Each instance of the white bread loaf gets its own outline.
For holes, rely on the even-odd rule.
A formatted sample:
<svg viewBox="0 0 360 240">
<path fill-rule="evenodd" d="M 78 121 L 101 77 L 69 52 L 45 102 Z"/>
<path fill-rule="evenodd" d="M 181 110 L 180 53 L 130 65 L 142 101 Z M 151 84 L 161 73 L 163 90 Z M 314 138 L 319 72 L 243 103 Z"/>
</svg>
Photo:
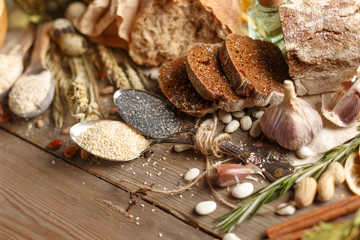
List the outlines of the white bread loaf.
<svg viewBox="0 0 360 240">
<path fill-rule="evenodd" d="M 297 94 L 300 96 L 308 94 L 309 95 L 332 91 L 336 91 L 340 87 L 340 82 L 349 76 L 353 75 L 360 63 L 360 0 L 325 0 L 323 1 L 312 1 L 302 4 L 294 4 L 284 5 L 280 7 L 280 15 L 282 28 L 289 66 L 289 73 L 295 83 Z"/>
<path fill-rule="evenodd" d="M 129 54 L 136 63 L 140 65 L 155 66 L 168 61 L 173 60 L 185 55 L 188 48 L 192 44 L 200 42 L 207 43 L 213 43 L 222 42 L 229 33 L 234 32 L 241 33 L 241 7 L 238 0 L 155 0 L 147 7 L 137 19 L 131 33 L 131 37 L 129 45 Z"/>
</svg>

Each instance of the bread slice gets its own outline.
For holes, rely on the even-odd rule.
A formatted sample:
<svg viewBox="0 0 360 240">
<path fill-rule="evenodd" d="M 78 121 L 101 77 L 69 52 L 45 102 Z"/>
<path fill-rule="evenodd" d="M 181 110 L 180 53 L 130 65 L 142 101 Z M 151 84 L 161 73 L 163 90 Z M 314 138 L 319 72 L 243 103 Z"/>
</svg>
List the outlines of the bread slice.
<svg viewBox="0 0 360 240">
<path fill-rule="evenodd" d="M 254 40 L 249 37 L 235 34 L 228 35 L 221 48 L 219 54 L 220 61 L 223 69 L 230 84 L 235 93 L 246 98 L 252 98 L 255 106 L 264 106 L 270 103 L 278 102 L 283 98 L 282 87 L 283 81 L 290 78 L 288 71 L 288 67 L 284 58 L 279 48 L 274 44 L 266 41 Z"/>
<path fill-rule="evenodd" d="M 173 105 L 181 111 L 194 116 L 201 117 L 209 113 L 215 112 L 218 108 L 215 103 L 204 99 L 198 94 L 191 84 L 186 72 L 186 56 L 180 58 L 164 64 L 164 65 L 159 68 L 159 76 L 158 78 L 159 86 L 163 93 Z"/>
<path fill-rule="evenodd" d="M 129 46 L 129 54 L 138 65 L 157 66 L 161 63 L 173 60 L 185 55 L 188 47 L 196 42 L 213 43 L 222 42 L 230 32 L 241 32 L 241 7 L 238 0 L 155 0 L 144 10 L 137 19 L 132 30 Z"/>
<path fill-rule="evenodd" d="M 287 4 L 280 7 L 280 17 L 284 39 L 289 65 L 289 73 L 294 81 L 297 93 L 300 96 L 308 94 L 310 95 L 339 90 L 340 82 L 348 77 L 352 77 L 360 63 L 360 0 L 324 0 L 322 1 L 312 1 L 302 4 Z"/>
<path fill-rule="evenodd" d="M 247 107 L 251 106 L 251 101 L 240 97 L 232 90 L 221 67 L 218 54 L 222 44 L 210 44 L 198 43 L 189 48 L 187 55 L 186 67 L 188 76 L 193 86 L 202 97 L 207 100 L 214 101 L 218 104 L 220 109 L 231 112 L 235 111 L 239 111 Z"/>
</svg>

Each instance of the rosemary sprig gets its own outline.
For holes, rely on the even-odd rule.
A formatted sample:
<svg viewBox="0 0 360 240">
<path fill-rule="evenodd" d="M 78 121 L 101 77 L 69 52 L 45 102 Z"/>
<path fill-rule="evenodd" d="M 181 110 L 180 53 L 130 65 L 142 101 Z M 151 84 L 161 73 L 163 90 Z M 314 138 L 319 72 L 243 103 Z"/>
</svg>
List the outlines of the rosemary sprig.
<svg viewBox="0 0 360 240">
<path fill-rule="evenodd" d="M 215 221 L 218 222 L 217 227 L 219 227 L 225 232 L 233 230 L 235 226 L 244 221 L 247 217 L 255 215 L 258 210 L 265 204 L 274 200 L 288 192 L 294 185 L 296 183 L 307 177 L 313 177 L 318 179 L 330 163 L 335 162 L 343 163 L 346 159 L 360 144 L 360 133 L 353 138 L 346 142 L 325 152 L 323 156 L 318 161 L 303 166 L 297 171 L 281 178 L 267 186 L 255 192 L 248 201 L 236 208 L 230 211 Z M 360 127 L 358 127 L 358 131 L 360 131 Z"/>
</svg>

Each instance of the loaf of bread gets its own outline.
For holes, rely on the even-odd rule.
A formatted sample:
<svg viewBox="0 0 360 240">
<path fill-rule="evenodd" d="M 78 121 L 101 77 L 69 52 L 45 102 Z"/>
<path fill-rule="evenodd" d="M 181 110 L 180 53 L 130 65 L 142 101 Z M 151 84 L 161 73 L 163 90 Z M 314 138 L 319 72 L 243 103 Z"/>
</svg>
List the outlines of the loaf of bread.
<svg viewBox="0 0 360 240">
<path fill-rule="evenodd" d="M 251 101 L 240 97 L 232 90 L 221 67 L 218 55 L 221 44 L 210 44 L 198 43 L 189 48 L 187 55 L 186 67 L 188 76 L 193 86 L 200 95 L 205 99 L 216 102 L 220 109 L 231 112 L 235 111 L 239 111 L 247 107 L 251 106 Z"/>
<path fill-rule="evenodd" d="M 297 5 L 289 4 L 280 7 L 280 15 L 282 28 L 289 66 L 289 73 L 295 83 L 298 96 L 309 94 L 317 94 L 330 91 L 334 91 L 338 89 L 340 85 L 340 81 L 352 75 L 360 64 L 360 0 L 325 0 L 323 1 L 310 1 L 306 3 Z"/>
<path fill-rule="evenodd" d="M 159 76 L 158 78 L 159 86 L 163 93 L 170 102 L 177 108 L 181 111 L 194 116 L 201 117 L 209 113 L 215 112 L 218 108 L 214 102 L 203 99 L 193 87 L 191 84 L 186 72 L 186 56 L 182 57 L 164 64 L 164 65 L 159 68 Z"/>
<path fill-rule="evenodd" d="M 232 88 L 239 96 L 252 99 L 255 106 L 264 106 L 268 104 L 279 102 L 283 98 L 282 87 L 283 81 L 290 78 L 288 72 L 288 67 L 284 58 L 279 48 L 274 44 L 266 41 L 256 40 L 246 36 L 241 36 L 237 34 L 228 35 L 221 48 L 219 54 L 221 65 Z"/>
<path fill-rule="evenodd" d="M 191 45 L 198 42 L 209 43 L 213 43 L 222 42 L 230 32 L 241 32 L 241 7 L 238 0 L 155 0 L 147 7 L 137 19 L 131 33 L 129 48 L 129 54 L 138 65 L 157 66 L 161 63 L 176 59 L 182 56 L 186 55 L 187 48 Z"/>
</svg>

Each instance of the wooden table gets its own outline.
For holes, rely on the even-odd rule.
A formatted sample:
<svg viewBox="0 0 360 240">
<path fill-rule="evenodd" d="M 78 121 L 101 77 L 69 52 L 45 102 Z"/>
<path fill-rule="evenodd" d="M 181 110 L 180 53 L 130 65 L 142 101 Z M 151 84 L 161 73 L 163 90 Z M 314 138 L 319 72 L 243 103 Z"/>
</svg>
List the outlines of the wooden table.
<svg viewBox="0 0 360 240">
<path fill-rule="evenodd" d="M 193 211 L 197 202 L 214 199 L 207 185 L 203 180 L 186 192 L 176 195 L 168 195 L 153 193 L 146 195 L 136 194 L 133 198 L 137 204 L 127 211 L 131 197 L 130 193 L 138 188 L 119 181 L 125 179 L 149 186 L 154 183 L 153 188 L 165 190 L 176 189 L 182 174 L 192 167 L 203 169 L 203 157 L 192 150 L 181 153 L 175 153 L 170 146 L 153 147 L 154 154 L 149 158 L 139 158 L 133 161 L 123 163 L 81 159 L 79 155 L 72 159 L 68 159 L 63 156 L 63 149 L 72 143 L 68 135 L 63 135 L 54 127 L 49 111 L 34 119 L 26 120 L 14 117 L 12 121 L 0 125 L 0 239 L 209 239 L 220 238 L 221 234 L 213 221 L 228 211 L 228 208 L 219 203 L 216 211 L 208 216 L 198 216 Z M 234 232 L 242 239 L 264 239 L 266 228 L 316 208 L 320 204 L 315 204 L 309 208 L 298 210 L 294 216 L 281 217 L 272 213 L 256 216 L 237 227 Z M 64 145 L 55 151 L 47 149 L 48 142 L 58 138 L 64 140 Z M 332 202 L 350 195 L 345 186 L 341 186 Z M 45 123 L 44 128 L 37 128 L 34 123 L 41 118 Z M 264 184 L 258 176 L 259 182 L 254 182 L 257 187 Z M 225 190 L 220 191 L 225 197 L 230 194 Z M 266 206 L 262 208 L 270 210 L 271 206 Z M 270 205 L 275 206 L 280 200 Z M 229 197 L 229 201 L 236 202 Z"/>
<path fill-rule="evenodd" d="M 215 212 L 207 216 L 200 216 L 194 213 L 194 207 L 199 202 L 214 199 L 205 180 L 201 179 L 194 187 L 180 194 L 162 194 L 150 192 L 146 195 L 138 193 L 132 194 L 139 188 L 120 180 L 127 180 L 156 189 L 163 190 L 178 189 L 183 174 L 189 169 L 195 167 L 204 170 L 204 156 L 192 150 L 180 153 L 174 152 L 171 145 L 152 146 L 153 155 L 149 158 L 141 157 L 131 162 L 108 162 L 92 158 L 85 160 L 77 154 L 73 159 L 64 158 L 63 153 L 64 149 L 73 143 L 68 135 L 61 134 L 61 129 L 55 128 L 50 109 L 40 116 L 29 120 L 21 119 L 15 116 L 10 122 L 0 124 L 0 239 L 177 239 L 220 239 L 222 234 L 213 221 L 231 209 L 219 203 Z M 300 209 L 292 216 L 278 216 L 273 213 L 258 215 L 236 227 L 234 231 L 242 240 L 264 239 L 266 228 L 350 195 L 345 185 L 337 187 L 335 198 L 324 204 L 317 203 L 305 209 Z M 263 207 L 261 211 L 271 210 L 281 202 L 286 202 L 292 197 L 290 193 L 280 199 Z M 46 147 L 53 139 L 62 139 L 64 143 L 58 150 L 50 150 Z M 231 197 L 228 189 L 215 189 L 230 202 L 237 204 L 236 200 Z M 231 136 L 237 141 L 246 141 L 248 134 L 240 130 Z M 269 182 L 256 175 L 253 182 L 257 190 Z M 195 118 L 182 116 L 183 120 L 189 124 L 194 124 Z M 35 122 L 40 119 L 44 121 L 44 127 L 37 128 Z M 128 210 L 131 201 L 136 201 L 135 205 Z M 220 124 L 218 129 L 222 130 L 224 126 Z M 64 127 L 71 126 L 70 122 Z"/>
</svg>

